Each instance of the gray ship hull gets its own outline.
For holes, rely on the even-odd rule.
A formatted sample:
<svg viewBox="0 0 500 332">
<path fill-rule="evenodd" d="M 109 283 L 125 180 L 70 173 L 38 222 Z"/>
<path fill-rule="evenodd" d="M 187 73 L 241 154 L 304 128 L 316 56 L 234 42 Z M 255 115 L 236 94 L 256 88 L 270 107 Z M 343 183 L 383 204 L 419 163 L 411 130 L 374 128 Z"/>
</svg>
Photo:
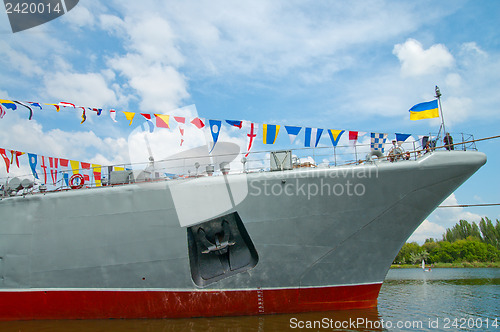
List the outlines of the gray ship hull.
<svg viewBox="0 0 500 332">
<path fill-rule="evenodd" d="M 0 319 L 129 318 L 155 318 L 236 315 L 375 307 L 379 290 L 392 261 L 408 237 L 437 206 L 486 162 L 485 154 L 469 151 L 436 151 L 415 161 L 379 162 L 351 166 L 254 173 L 144 183 L 5 198 L 0 201 Z"/>
</svg>

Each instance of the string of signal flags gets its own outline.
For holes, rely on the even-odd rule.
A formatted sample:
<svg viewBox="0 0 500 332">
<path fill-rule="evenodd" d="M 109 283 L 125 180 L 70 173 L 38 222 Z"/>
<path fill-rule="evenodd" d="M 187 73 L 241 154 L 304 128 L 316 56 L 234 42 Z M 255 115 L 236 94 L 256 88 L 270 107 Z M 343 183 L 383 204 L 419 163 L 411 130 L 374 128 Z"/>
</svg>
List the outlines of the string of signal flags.
<svg viewBox="0 0 500 332">
<path fill-rule="evenodd" d="M 139 113 L 109 109 L 108 113 L 113 122 L 117 122 L 117 114 L 123 114 L 130 126 L 138 114 L 148 123 L 150 133 L 157 128 L 164 128 L 169 129 L 172 118 L 177 124 L 181 138 L 180 145 L 184 143 L 184 133 L 186 125 L 190 124 L 200 129 L 209 127 L 213 141 L 212 151 L 217 142 L 224 121 L 227 125 L 241 129 L 245 127 L 247 131 L 247 157 L 256 139 L 260 125 L 262 130 L 262 143 L 267 144 L 274 144 L 282 127 L 284 127 L 292 145 L 304 128 L 304 147 L 317 147 L 325 129 L 318 128 L 270 124 L 259 124 L 248 121 L 236 120 L 218 120 L 201 118 L 197 117 L 190 119 L 180 116 L 174 116 L 163 114 Z M 70 102 L 46 103 L 0 99 L 0 119 L 6 115 L 8 110 L 16 111 L 19 107 L 29 111 L 29 121 L 33 118 L 35 111 L 43 109 L 47 106 L 53 107 L 57 112 L 67 108 L 82 111 L 81 125 L 87 120 L 87 112 L 94 112 L 98 116 L 102 116 L 105 111 L 101 108 L 95 108 L 76 105 Z M 409 111 L 411 120 L 418 120 L 439 117 L 438 106 L 438 99 L 414 105 Z M 367 132 L 336 129 L 326 129 L 333 147 L 336 147 L 342 135 L 347 132 L 350 143 L 356 144 L 358 138 L 362 137 Z M 375 133 L 371 132 L 371 149 L 383 152 L 388 135 L 387 133 Z M 397 142 L 404 142 L 411 134 L 395 133 Z"/>
</svg>

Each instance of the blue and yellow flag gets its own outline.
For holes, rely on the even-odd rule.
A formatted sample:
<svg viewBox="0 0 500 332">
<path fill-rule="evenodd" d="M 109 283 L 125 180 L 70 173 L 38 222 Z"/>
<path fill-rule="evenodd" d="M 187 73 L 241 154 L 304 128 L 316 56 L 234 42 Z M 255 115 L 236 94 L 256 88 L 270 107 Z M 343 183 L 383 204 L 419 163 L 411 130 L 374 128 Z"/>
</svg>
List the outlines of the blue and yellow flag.
<svg viewBox="0 0 500 332">
<path fill-rule="evenodd" d="M 343 130 L 336 130 L 328 129 L 328 132 L 333 145 L 333 146 L 337 146 L 338 142 L 339 142 L 340 138 L 345 131 Z"/>
<path fill-rule="evenodd" d="M 277 125 L 263 124 L 263 143 L 266 144 L 274 144 L 278 135 L 280 127 L 280 125 Z"/>
<path fill-rule="evenodd" d="M 422 119 L 435 118 L 439 117 L 438 103 L 438 99 L 428 102 L 420 103 L 416 105 L 415 105 L 409 110 L 410 114 L 410 120 L 418 120 Z"/>
<path fill-rule="evenodd" d="M 17 108 L 16 104 L 14 102 L 10 100 L 6 100 L 0 99 L 0 104 L 1 104 L 7 108 L 9 109 L 16 110 Z"/>
</svg>

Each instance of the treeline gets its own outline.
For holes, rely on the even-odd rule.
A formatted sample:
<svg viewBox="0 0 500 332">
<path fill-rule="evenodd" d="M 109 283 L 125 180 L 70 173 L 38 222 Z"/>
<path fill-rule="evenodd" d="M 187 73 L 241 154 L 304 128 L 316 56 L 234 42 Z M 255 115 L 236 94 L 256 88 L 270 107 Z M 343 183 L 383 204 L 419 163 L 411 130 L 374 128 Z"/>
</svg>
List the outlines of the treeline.
<svg viewBox="0 0 500 332">
<path fill-rule="evenodd" d="M 422 246 L 415 242 L 405 243 L 395 259 L 393 264 L 419 264 L 423 259 L 428 263 L 448 263 L 471 262 L 495 262 L 500 261 L 500 221 L 496 219 L 496 226 L 489 218 L 482 218 L 478 225 L 474 222 L 470 223 L 465 220 L 460 220 L 454 227 L 446 229 L 441 240 L 431 238 L 426 240 Z"/>
</svg>

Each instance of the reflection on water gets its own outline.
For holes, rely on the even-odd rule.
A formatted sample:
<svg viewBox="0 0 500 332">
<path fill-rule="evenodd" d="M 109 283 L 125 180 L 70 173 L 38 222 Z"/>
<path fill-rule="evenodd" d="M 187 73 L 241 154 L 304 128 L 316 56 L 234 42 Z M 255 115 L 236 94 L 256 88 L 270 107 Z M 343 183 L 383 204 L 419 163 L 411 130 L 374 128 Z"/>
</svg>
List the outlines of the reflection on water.
<svg viewBox="0 0 500 332">
<path fill-rule="evenodd" d="M 256 316 L 180 319 L 146 320 L 111 320 L 35 321 L 13 322 L 0 322 L 0 331 L 70 331 L 74 332 L 93 331 L 166 331 L 198 331 L 202 332 L 211 331 L 229 331 L 233 332 L 298 330 L 302 327 L 306 328 L 310 325 L 315 330 L 383 331 L 379 328 L 380 324 L 378 310 L 374 308 L 365 310 L 355 310 L 306 313 Z M 335 325 L 341 327 L 342 323 L 347 329 L 335 329 Z M 355 326 L 362 327 L 357 329 L 349 328 L 349 324 Z M 367 326 L 372 328 L 366 329 Z"/>
<path fill-rule="evenodd" d="M 258 316 L 182 319 L 146 320 L 31 321 L 17 322 L 0 322 L 0 331 L 204 331 L 271 331 L 300 330 L 300 327 L 311 327 L 310 331 L 395 331 L 404 330 L 413 331 L 500 330 L 500 321 L 495 329 L 494 319 L 500 319 L 500 269 L 435 269 L 430 272 L 424 272 L 420 269 L 390 270 L 381 289 L 378 308 L 373 309 Z"/>
</svg>

